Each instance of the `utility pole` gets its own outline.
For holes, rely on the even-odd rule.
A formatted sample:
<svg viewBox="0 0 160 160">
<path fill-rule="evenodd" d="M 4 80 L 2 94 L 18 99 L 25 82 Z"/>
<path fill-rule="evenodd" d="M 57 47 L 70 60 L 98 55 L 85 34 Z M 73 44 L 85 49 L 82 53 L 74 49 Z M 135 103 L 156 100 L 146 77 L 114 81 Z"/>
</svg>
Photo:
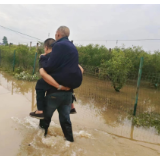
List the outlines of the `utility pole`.
<svg viewBox="0 0 160 160">
<path fill-rule="evenodd" d="M 48 33 L 48 39 L 50 37 L 50 33 Z"/>
<path fill-rule="evenodd" d="M 32 43 L 33 42 L 30 42 L 30 46 L 29 51 L 30 51 Z"/>
<path fill-rule="evenodd" d="M 38 51 L 38 47 L 39 43 L 37 43 L 36 51 Z"/>
<path fill-rule="evenodd" d="M 36 62 L 38 49 L 38 44 L 40 43 L 37 43 L 36 50 L 36 52 L 34 61 L 33 72 L 33 76 L 35 74 Z"/>
</svg>

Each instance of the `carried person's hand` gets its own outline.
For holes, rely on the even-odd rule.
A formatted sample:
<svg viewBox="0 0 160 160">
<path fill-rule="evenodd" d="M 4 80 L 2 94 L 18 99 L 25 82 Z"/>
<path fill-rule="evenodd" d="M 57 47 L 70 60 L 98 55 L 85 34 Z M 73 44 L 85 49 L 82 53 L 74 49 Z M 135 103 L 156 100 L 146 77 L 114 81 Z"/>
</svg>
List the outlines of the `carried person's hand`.
<svg viewBox="0 0 160 160">
<path fill-rule="evenodd" d="M 69 87 L 61 86 L 61 90 L 68 91 L 71 89 Z"/>
<path fill-rule="evenodd" d="M 43 53 L 45 54 L 42 54 L 38 57 L 41 58 L 41 56 L 45 56 L 47 54 Z"/>
</svg>

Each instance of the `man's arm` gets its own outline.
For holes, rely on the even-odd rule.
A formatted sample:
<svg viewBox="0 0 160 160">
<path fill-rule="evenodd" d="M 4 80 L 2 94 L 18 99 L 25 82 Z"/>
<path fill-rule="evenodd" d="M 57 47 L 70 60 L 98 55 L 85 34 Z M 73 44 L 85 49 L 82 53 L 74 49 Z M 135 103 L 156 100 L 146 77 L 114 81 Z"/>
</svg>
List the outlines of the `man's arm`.
<svg viewBox="0 0 160 160">
<path fill-rule="evenodd" d="M 43 68 L 40 68 L 39 73 L 40 71 L 40 74 L 44 80 L 46 82 L 52 86 L 53 86 L 58 89 L 59 88 L 59 84 L 52 78 L 54 77 L 52 77 L 48 74 L 46 72 Z M 61 90 L 65 90 L 66 91 L 70 90 L 70 88 L 62 86 L 61 89 Z"/>
</svg>

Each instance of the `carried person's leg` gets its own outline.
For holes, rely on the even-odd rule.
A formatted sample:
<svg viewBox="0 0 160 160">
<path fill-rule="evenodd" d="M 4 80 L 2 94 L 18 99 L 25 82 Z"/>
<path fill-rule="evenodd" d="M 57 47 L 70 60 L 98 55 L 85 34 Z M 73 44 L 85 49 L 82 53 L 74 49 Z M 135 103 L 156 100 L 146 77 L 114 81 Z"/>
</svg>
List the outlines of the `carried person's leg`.
<svg viewBox="0 0 160 160">
<path fill-rule="evenodd" d="M 51 86 L 47 83 L 42 79 L 42 78 L 38 80 L 35 88 L 36 89 L 36 93 L 37 107 L 38 110 L 34 111 L 36 112 L 31 112 L 30 115 L 31 117 L 40 119 L 44 119 L 44 116 L 43 111 L 45 107 L 45 93 Z"/>
<path fill-rule="evenodd" d="M 75 108 L 73 102 L 76 101 L 75 93 L 73 91 L 72 96 L 72 102 L 71 107 L 70 114 L 76 114 L 77 113 Z"/>
<path fill-rule="evenodd" d="M 70 119 L 70 111 L 72 100 L 72 93 L 70 92 L 66 93 L 65 92 L 63 96 L 64 98 L 62 105 L 58 107 L 59 116 L 59 120 L 61 125 L 62 130 L 66 139 L 67 140 L 71 142 L 75 141 L 74 140 L 73 138 L 72 125 Z"/>
<path fill-rule="evenodd" d="M 36 95 L 37 107 L 38 111 L 42 111 L 42 113 L 45 107 L 45 92 L 47 91 L 41 90 L 36 90 Z"/>
</svg>

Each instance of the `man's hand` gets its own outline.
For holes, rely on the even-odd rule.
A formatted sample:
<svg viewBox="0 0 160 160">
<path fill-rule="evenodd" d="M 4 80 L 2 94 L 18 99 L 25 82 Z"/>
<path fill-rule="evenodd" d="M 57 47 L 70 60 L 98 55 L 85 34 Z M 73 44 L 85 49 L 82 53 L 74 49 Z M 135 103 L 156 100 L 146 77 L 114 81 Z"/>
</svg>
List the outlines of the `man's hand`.
<svg viewBox="0 0 160 160">
<path fill-rule="evenodd" d="M 61 86 L 61 90 L 68 91 L 71 89 L 69 87 Z"/>
</svg>

